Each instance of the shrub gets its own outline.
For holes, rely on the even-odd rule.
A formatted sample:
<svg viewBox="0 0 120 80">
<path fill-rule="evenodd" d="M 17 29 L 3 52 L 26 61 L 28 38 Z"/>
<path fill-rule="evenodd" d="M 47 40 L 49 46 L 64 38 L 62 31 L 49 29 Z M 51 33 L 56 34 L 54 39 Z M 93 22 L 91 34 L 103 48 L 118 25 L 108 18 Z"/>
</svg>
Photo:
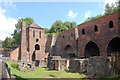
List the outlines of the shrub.
<svg viewBox="0 0 120 80">
<path fill-rule="evenodd" d="M 13 67 L 15 69 L 20 70 L 19 64 L 13 63 L 12 62 L 11 67 Z"/>
</svg>

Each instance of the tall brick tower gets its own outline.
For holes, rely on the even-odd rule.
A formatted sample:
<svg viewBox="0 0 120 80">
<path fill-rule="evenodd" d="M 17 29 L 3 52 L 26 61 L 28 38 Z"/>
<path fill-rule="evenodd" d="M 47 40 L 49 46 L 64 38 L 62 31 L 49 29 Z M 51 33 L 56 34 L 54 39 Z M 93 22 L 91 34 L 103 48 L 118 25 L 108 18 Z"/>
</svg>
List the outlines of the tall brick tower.
<svg viewBox="0 0 120 80">
<path fill-rule="evenodd" d="M 27 35 L 28 39 L 28 47 L 29 57 L 30 61 L 41 60 L 45 55 L 45 38 L 44 29 L 40 26 L 34 23 L 30 25 L 27 30 L 28 30 L 28 37 Z"/>
<path fill-rule="evenodd" d="M 22 61 L 27 61 L 27 52 L 26 39 L 26 23 L 24 22 L 22 23 L 21 32 L 21 39 L 20 48 L 20 52 L 19 59 Z"/>
</svg>

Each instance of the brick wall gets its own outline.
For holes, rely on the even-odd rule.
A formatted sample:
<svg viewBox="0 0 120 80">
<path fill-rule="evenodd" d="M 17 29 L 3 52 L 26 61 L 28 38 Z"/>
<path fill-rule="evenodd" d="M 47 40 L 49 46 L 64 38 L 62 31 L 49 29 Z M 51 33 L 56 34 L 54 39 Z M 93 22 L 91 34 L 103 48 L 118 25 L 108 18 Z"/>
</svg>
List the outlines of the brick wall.
<svg viewBox="0 0 120 80">
<path fill-rule="evenodd" d="M 97 44 L 97 45 L 99 49 L 100 55 L 103 56 L 107 56 L 107 48 L 110 41 L 111 40 L 115 37 L 120 37 L 118 34 L 120 30 L 119 31 L 120 26 L 119 28 L 118 23 L 120 23 L 120 19 L 118 19 L 120 16 L 120 12 L 117 12 L 106 16 L 104 16 L 100 18 L 90 21 L 89 22 L 78 25 L 79 36 L 78 41 L 79 52 L 79 56 L 85 56 L 85 48 L 88 42 L 91 41 L 92 41 Z M 109 22 L 112 21 L 114 26 L 114 28 L 109 28 Z M 94 26 L 96 25 L 98 26 L 98 30 L 96 33 L 94 30 Z M 85 35 L 82 35 L 82 29 L 85 29 Z"/>
<path fill-rule="evenodd" d="M 104 16 L 102 17 L 88 22 L 78 25 L 78 29 L 74 29 L 68 30 L 59 34 L 57 39 L 56 42 L 57 45 L 54 46 L 57 47 L 59 46 L 59 50 L 57 50 L 56 54 L 58 54 L 62 56 L 67 57 L 67 54 L 71 53 L 70 52 L 75 53 L 75 56 L 84 57 L 85 57 L 85 54 L 87 50 L 87 46 L 89 42 L 91 42 L 98 47 L 98 51 L 100 56 L 107 56 L 108 52 L 107 48 L 108 48 L 109 43 L 112 39 L 116 37 L 120 37 L 119 35 L 120 33 L 120 12 L 117 12 L 113 13 L 109 15 Z M 113 28 L 109 28 L 109 24 L 111 20 L 113 23 L 114 28 L 113 26 Z M 71 48 L 70 48 L 67 53 L 65 50 L 67 49 L 65 49 L 68 44 Z M 76 38 L 77 34 L 76 30 L 78 30 L 78 38 Z M 97 31 L 95 27 L 95 26 L 97 26 Z M 81 31 L 84 29 L 85 32 Z M 86 34 L 82 34 L 82 32 L 84 33 Z"/>
<path fill-rule="evenodd" d="M 29 27 L 28 30 L 29 30 L 28 34 L 29 38 L 28 43 L 28 50 L 30 54 L 30 61 L 32 61 L 32 56 L 34 51 L 35 51 L 36 59 L 37 60 L 43 59 L 42 58 L 44 55 L 45 57 L 45 36 L 43 28 Z M 35 45 L 38 44 L 40 48 L 40 50 L 35 50 Z M 33 30 L 35 30 L 35 37 L 33 37 Z M 39 38 L 39 33 L 41 30 L 41 38 Z"/>
<path fill-rule="evenodd" d="M 17 47 L 17 48 L 9 53 L 10 54 L 10 58 L 13 60 L 17 61 L 18 60 L 19 52 L 19 47 Z"/>
</svg>

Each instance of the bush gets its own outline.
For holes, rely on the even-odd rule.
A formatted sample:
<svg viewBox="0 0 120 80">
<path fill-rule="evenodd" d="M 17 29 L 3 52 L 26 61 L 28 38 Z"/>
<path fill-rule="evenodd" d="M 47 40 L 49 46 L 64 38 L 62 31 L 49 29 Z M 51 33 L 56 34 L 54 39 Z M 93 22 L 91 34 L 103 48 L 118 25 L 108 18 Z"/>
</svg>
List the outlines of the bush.
<svg viewBox="0 0 120 80">
<path fill-rule="evenodd" d="M 12 62 L 11 67 L 13 67 L 15 69 L 20 70 L 19 64 L 13 63 Z"/>
</svg>

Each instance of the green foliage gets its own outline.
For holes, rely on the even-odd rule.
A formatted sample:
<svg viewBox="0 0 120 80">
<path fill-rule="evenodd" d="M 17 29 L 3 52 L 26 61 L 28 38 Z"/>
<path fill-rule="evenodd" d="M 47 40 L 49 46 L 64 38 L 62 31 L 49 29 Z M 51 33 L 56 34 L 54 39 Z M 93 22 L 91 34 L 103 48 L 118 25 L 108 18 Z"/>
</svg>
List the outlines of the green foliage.
<svg viewBox="0 0 120 80">
<path fill-rule="evenodd" d="M 11 62 L 7 62 L 7 63 L 11 70 L 11 75 L 15 75 L 17 79 L 18 78 L 33 78 L 33 79 L 34 80 L 34 78 L 48 78 L 54 77 L 59 78 L 83 78 L 86 76 L 78 73 L 75 73 L 63 71 L 56 71 L 52 70 L 54 71 L 50 70 L 51 71 L 48 70 L 44 67 L 38 67 L 37 66 L 36 71 L 24 72 L 17 70 L 10 66 L 11 64 Z"/>
<path fill-rule="evenodd" d="M 21 29 L 22 23 L 23 21 L 26 22 L 26 27 L 27 27 L 33 23 L 34 23 L 34 20 L 31 18 L 24 18 L 26 19 L 20 18 L 22 19 L 18 19 L 18 21 L 16 25 L 15 24 L 16 30 L 15 28 L 13 35 L 12 33 L 13 38 L 5 37 L 7 38 L 3 41 L 2 42 L 2 46 L 4 49 L 5 50 L 10 50 L 14 48 L 15 47 L 20 45 L 20 41 Z"/>
<path fill-rule="evenodd" d="M 113 12 L 113 10 L 111 6 L 107 3 L 105 6 L 105 15 L 107 15 Z"/>
<path fill-rule="evenodd" d="M 14 39 L 13 39 L 9 37 L 5 37 L 7 38 L 3 41 L 2 42 L 2 47 L 3 47 L 5 51 L 10 50 L 15 46 L 15 45 L 14 41 L 15 43 Z"/>
<path fill-rule="evenodd" d="M 12 68 L 16 69 L 20 71 L 20 69 L 19 64 L 13 63 L 12 62 L 11 67 L 14 67 Z"/>
<path fill-rule="evenodd" d="M 69 22 L 67 21 L 63 23 L 61 20 L 56 20 L 58 21 L 55 21 L 48 32 L 51 33 L 60 33 L 67 30 L 72 29 L 76 27 L 77 27 L 75 22 Z"/>
<path fill-rule="evenodd" d="M 100 15 L 98 15 L 94 17 L 88 17 L 86 21 L 85 19 L 85 22 L 91 21 L 95 19 L 99 18 L 103 16 L 101 13 Z"/>
<path fill-rule="evenodd" d="M 0 44 L 2 44 L 2 40 L 0 40 Z"/>
<path fill-rule="evenodd" d="M 76 22 L 70 22 L 66 21 L 65 23 L 64 21 L 64 26 L 68 28 L 68 29 L 72 29 L 77 27 Z"/>
<path fill-rule="evenodd" d="M 115 3 L 117 4 L 111 4 L 111 6 L 107 3 L 105 6 L 105 13 L 103 15 L 101 14 L 94 17 L 88 17 L 87 20 L 84 21 L 87 22 L 101 17 L 115 12 L 118 11 L 120 11 L 120 0 L 119 0 Z"/>
<path fill-rule="evenodd" d="M 26 28 L 33 23 L 34 23 L 34 20 L 31 18 L 24 18 L 26 19 L 20 18 L 22 19 L 18 19 L 18 23 L 15 25 L 16 29 L 14 29 L 18 32 L 21 31 L 22 22 L 24 22 L 22 21 L 26 22 Z"/>
<path fill-rule="evenodd" d="M 12 33 L 13 39 L 16 41 L 14 42 L 16 45 L 20 45 L 20 40 L 21 28 L 23 20 L 25 23 L 26 21 L 26 28 L 33 23 L 34 23 L 34 20 L 31 18 L 24 18 L 26 19 L 20 18 L 22 19 L 19 19 L 17 24 L 15 25 L 16 29 L 15 28 L 13 35 Z"/>
<path fill-rule="evenodd" d="M 64 31 L 63 22 L 61 21 L 57 21 L 55 22 L 54 22 L 49 31 L 51 33 L 60 33 L 60 32 Z"/>
<path fill-rule="evenodd" d="M 49 29 L 48 28 L 44 28 L 45 34 L 49 33 Z"/>
</svg>

